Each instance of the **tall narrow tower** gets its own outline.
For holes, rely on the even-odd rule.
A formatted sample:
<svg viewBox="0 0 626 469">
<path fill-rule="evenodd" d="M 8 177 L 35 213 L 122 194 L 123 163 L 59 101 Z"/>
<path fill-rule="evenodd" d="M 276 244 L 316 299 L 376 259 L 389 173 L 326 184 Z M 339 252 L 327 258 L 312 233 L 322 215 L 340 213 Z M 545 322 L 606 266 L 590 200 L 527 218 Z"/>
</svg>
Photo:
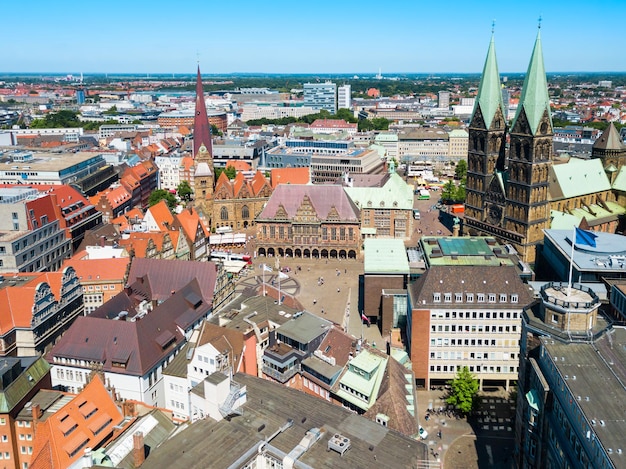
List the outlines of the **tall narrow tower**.
<svg viewBox="0 0 626 469">
<path fill-rule="evenodd" d="M 198 153 L 200 146 L 204 145 L 208 152 L 212 155 L 212 148 L 211 131 L 208 119 L 200 70 L 199 65 L 198 64 L 196 88 L 196 95 L 193 140 L 193 154 L 194 159 Z"/>
<path fill-rule="evenodd" d="M 506 123 L 502 98 L 500 80 L 496 58 L 494 38 L 492 34 L 469 129 L 468 156 L 468 167 L 466 188 L 465 223 L 470 234 L 493 234 L 501 229 L 505 205 L 504 169 L 506 130 Z"/>
<path fill-rule="evenodd" d="M 550 210 L 548 198 L 549 169 L 553 150 L 553 126 L 551 117 L 549 97 L 541 44 L 541 36 L 539 29 L 524 84 L 516 115 L 511 126 L 510 137 L 510 146 L 508 158 L 508 181 L 506 189 L 507 208 L 504 218 L 504 227 L 511 235 L 511 241 L 515 245 L 525 261 L 534 263 L 536 246 L 543 241 L 543 229 L 548 228 L 550 221 Z"/>
<path fill-rule="evenodd" d="M 215 181 L 210 126 L 208 120 L 200 70 L 198 65 L 196 89 L 196 96 L 193 139 L 193 154 L 195 171 L 193 180 L 194 204 L 208 223 L 211 224 L 212 214 L 212 199 Z"/>
</svg>

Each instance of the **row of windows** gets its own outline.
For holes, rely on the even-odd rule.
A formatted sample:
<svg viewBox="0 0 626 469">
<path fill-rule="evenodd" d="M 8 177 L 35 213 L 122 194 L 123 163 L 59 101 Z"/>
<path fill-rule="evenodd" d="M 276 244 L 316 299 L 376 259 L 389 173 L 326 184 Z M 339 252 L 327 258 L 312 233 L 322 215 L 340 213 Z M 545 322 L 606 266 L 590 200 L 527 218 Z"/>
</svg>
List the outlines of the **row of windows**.
<svg viewBox="0 0 626 469">
<path fill-rule="evenodd" d="M 520 313 L 515 311 L 513 312 L 502 312 L 471 311 L 433 311 L 431 314 L 431 318 L 462 319 L 517 319 L 520 317 Z"/>
<path fill-rule="evenodd" d="M 519 353 L 510 352 L 498 353 L 497 357 L 495 352 L 473 352 L 469 353 L 469 359 L 494 360 L 513 360 L 519 358 Z M 467 352 L 430 352 L 430 358 L 433 359 L 453 360 L 455 359 L 459 360 L 467 357 Z"/>
<path fill-rule="evenodd" d="M 95 291 L 106 290 L 115 290 L 115 285 L 101 285 L 103 286 L 97 285 L 90 285 L 88 286 L 83 286 L 82 288 L 83 292 L 92 291 L 97 290 Z"/>
<path fill-rule="evenodd" d="M 498 302 L 503 303 L 507 302 L 508 295 L 505 293 L 501 293 L 498 295 L 494 293 L 484 294 L 486 293 L 477 293 L 475 296 L 474 293 L 454 293 L 455 302 L 473 303 L 476 295 L 476 302 L 480 303 L 484 303 L 486 297 L 488 303 L 496 303 L 496 298 L 498 298 Z M 452 293 L 443 293 L 443 301 L 447 303 L 452 303 Z M 442 302 L 442 293 L 437 292 L 433 294 L 433 302 Z M 519 300 L 518 294 L 510 294 L 510 303 L 517 303 Z M 465 295 L 465 301 L 463 300 Z"/>
<path fill-rule="evenodd" d="M 493 366 L 478 365 L 474 366 L 469 366 L 469 372 L 492 373 L 518 373 L 519 367 L 509 366 Z M 465 365 L 462 366 L 458 365 L 430 365 L 430 372 L 456 372 L 461 370 Z"/>
<path fill-rule="evenodd" d="M 468 333 L 481 333 L 485 332 L 498 333 L 506 333 L 517 332 L 517 325 L 496 326 L 482 325 L 483 324 L 478 325 L 474 324 L 470 325 L 454 325 L 431 325 L 431 332 L 433 333 L 437 332 Z"/>
</svg>

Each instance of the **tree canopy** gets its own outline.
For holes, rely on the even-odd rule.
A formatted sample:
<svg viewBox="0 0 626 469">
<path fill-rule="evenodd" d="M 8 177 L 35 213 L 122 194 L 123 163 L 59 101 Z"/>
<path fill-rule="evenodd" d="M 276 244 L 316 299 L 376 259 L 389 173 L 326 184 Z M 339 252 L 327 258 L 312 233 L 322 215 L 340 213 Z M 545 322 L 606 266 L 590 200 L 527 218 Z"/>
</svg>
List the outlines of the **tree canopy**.
<svg viewBox="0 0 626 469">
<path fill-rule="evenodd" d="M 149 206 L 152 206 L 158 203 L 162 200 L 165 200 L 170 210 L 174 209 L 176 207 L 177 203 L 176 197 L 168 191 L 163 189 L 157 189 L 151 193 L 148 200 Z"/>
<path fill-rule="evenodd" d="M 230 165 L 229 165 L 225 168 L 215 168 L 215 180 L 217 181 L 219 178 L 222 172 L 225 172 L 229 180 L 235 179 L 236 175 L 236 170 L 234 166 Z"/>
<path fill-rule="evenodd" d="M 182 200 L 186 200 L 186 201 L 190 200 L 193 193 L 193 191 L 188 181 L 184 180 L 178 185 L 177 190 L 178 195 Z"/>
<path fill-rule="evenodd" d="M 461 159 L 457 164 L 455 168 L 455 177 L 458 179 L 463 179 L 467 176 L 467 172 L 468 166 L 467 161 L 463 159 Z"/>
<path fill-rule="evenodd" d="M 448 180 L 444 185 L 442 189 L 442 193 L 441 198 L 446 203 L 464 203 L 466 196 L 465 186 L 466 182 L 465 176 L 460 182 L 458 186 L 455 184 L 454 180 Z"/>
<path fill-rule="evenodd" d="M 464 414 L 471 412 L 477 403 L 479 384 L 478 380 L 472 375 L 467 366 L 465 366 L 457 372 L 456 378 L 448 382 L 451 388 L 449 394 L 446 398 L 447 403 L 455 406 L 458 411 Z"/>
</svg>

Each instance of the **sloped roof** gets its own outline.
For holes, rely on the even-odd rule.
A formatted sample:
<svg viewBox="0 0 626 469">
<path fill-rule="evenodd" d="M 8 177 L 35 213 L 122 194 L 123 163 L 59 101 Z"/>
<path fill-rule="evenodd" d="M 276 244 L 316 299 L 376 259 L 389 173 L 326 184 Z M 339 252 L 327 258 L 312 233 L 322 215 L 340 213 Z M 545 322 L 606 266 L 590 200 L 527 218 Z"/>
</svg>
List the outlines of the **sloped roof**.
<svg viewBox="0 0 626 469">
<path fill-rule="evenodd" d="M 307 167 L 296 168 L 290 167 L 288 168 L 276 168 L 271 170 L 270 175 L 271 185 L 273 189 L 280 184 L 310 184 L 310 169 Z"/>
<path fill-rule="evenodd" d="M 191 207 L 184 210 L 180 213 L 175 215 L 175 219 L 176 219 L 188 238 L 194 242 L 197 238 L 198 232 L 198 225 L 200 224 L 206 237 L 207 231 L 197 211 L 192 207 Z"/>
<path fill-rule="evenodd" d="M 593 149 L 608 150 L 624 150 L 625 147 L 620 137 L 619 133 L 612 122 L 610 122 L 609 125 L 600 136 L 594 143 L 592 147 Z"/>
<path fill-rule="evenodd" d="M 341 186 L 333 185 L 288 185 L 282 184 L 277 186 L 262 212 L 258 217 L 262 219 L 271 219 L 275 217 L 277 212 L 281 206 L 285 209 L 289 218 L 294 216 L 303 202 L 305 197 L 309 198 L 314 208 L 319 219 L 326 219 L 333 208 L 336 209 L 341 220 L 348 221 L 359 221 L 359 210 L 351 200 Z"/>
<path fill-rule="evenodd" d="M 202 327 L 198 340 L 197 345 L 199 347 L 206 344 L 211 344 L 218 352 L 229 351 L 232 362 L 231 364 L 235 372 L 238 371 L 238 365 L 241 361 L 244 347 L 244 341 L 243 332 L 238 330 L 223 327 L 204 321 Z"/>
<path fill-rule="evenodd" d="M 71 359 L 94 361 L 103 363 L 103 371 L 138 376 L 143 376 L 175 348 L 186 340 L 182 332 L 189 329 L 194 322 L 209 314 L 212 305 L 207 301 L 201 300 L 202 292 L 195 278 L 140 319 L 133 321 L 106 319 L 114 311 L 109 303 L 115 305 L 112 300 L 102 306 L 91 315 L 79 317 L 57 343 L 50 353 L 51 357 L 63 357 Z M 114 298 L 127 295 L 121 293 Z"/>
<path fill-rule="evenodd" d="M 196 170 L 194 174 L 195 177 L 208 176 L 212 175 L 213 174 L 209 166 L 206 162 L 203 161 L 197 164 Z"/>
<path fill-rule="evenodd" d="M 550 101 L 548 91 L 547 80 L 544 65 L 540 31 L 538 31 L 534 47 L 528 69 L 525 78 L 523 86 L 522 93 L 514 120 L 511 127 L 513 129 L 523 109 L 525 113 L 533 136 L 537 133 L 540 121 L 546 110 L 552 127 L 552 123 L 550 109 Z"/>
<path fill-rule="evenodd" d="M 172 291 L 178 291 L 192 280 L 197 279 L 202 292 L 202 297 L 208 300 L 213 297 L 217 275 L 217 270 L 215 264 L 210 262 L 152 259 L 133 258 L 128 277 L 128 284 L 130 285 L 142 279 L 149 281 L 152 294 L 151 300 L 162 301 L 170 296 Z"/>
<path fill-rule="evenodd" d="M 174 218 L 165 200 L 160 200 L 158 203 L 150 207 L 146 211 L 146 217 L 149 213 L 157 226 L 162 231 L 168 231 L 174 222 Z"/>
<path fill-rule="evenodd" d="M 73 267 L 79 280 L 83 281 L 96 280 L 112 280 L 110 281 L 123 280 L 125 276 L 131 258 L 125 257 L 123 258 L 97 259 L 80 259 L 72 258 L 65 261 L 64 265 Z"/>
<path fill-rule="evenodd" d="M 612 188 L 615 190 L 619 191 L 626 192 L 626 165 L 623 165 L 620 169 L 614 181 L 613 180 Z"/>
<path fill-rule="evenodd" d="M 4 357 L 0 359 L 0 369 L 3 373 L 7 370 L 12 369 L 19 361 L 20 370 L 20 374 L 13 379 L 3 379 L 3 387 L 0 391 L 0 413 L 5 414 L 13 411 L 16 406 L 21 403 L 31 390 L 48 374 L 51 367 L 46 360 L 41 357 Z"/>
<path fill-rule="evenodd" d="M 549 170 L 549 191 L 551 200 L 568 199 L 588 194 L 610 190 L 611 186 L 600 159 L 593 159 L 585 160 L 577 158 L 571 158 L 566 164 L 550 165 Z"/>
<path fill-rule="evenodd" d="M 418 425 L 415 413 L 417 407 L 413 391 L 413 374 L 401 365 L 395 359 L 391 358 L 387 361 L 387 367 L 384 379 L 383 379 L 376 402 L 372 405 L 364 415 L 371 420 L 376 420 L 377 413 L 386 415 L 389 419 L 387 423 L 388 427 L 401 433 L 407 436 L 416 436 L 418 433 Z"/>
<path fill-rule="evenodd" d="M 486 128 L 490 128 L 498 107 L 500 107 L 503 115 L 505 114 L 503 105 L 500 78 L 496 57 L 494 36 L 492 35 L 481 78 L 477 96 L 475 101 L 474 114 L 479 106 L 480 107 Z"/>
<path fill-rule="evenodd" d="M 38 422 L 35 432 L 35 439 L 32 459 L 29 467 L 38 468 L 66 468 L 83 456 L 82 448 L 89 447 L 94 448 L 99 446 L 113 433 L 113 427 L 122 423 L 124 417 L 104 386 L 97 374 L 74 399 L 43 421 Z"/>
<path fill-rule="evenodd" d="M 407 184 L 398 174 L 395 173 L 390 175 L 383 187 L 344 187 L 345 191 L 355 204 L 361 209 L 371 208 L 374 209 L 381 209 L 412 210 L 414 201 L 414 196 L 412 187 Z"/>
</svg>

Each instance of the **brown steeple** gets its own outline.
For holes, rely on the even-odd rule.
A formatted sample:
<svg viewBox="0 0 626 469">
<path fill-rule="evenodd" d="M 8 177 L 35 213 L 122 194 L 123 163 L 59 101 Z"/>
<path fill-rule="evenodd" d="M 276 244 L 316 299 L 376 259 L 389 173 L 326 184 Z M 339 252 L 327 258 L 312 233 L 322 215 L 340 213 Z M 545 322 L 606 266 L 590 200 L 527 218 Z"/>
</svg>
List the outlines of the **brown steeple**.
<svg viewBox="0 0 626 469">
<path fill-rule="evenodd" d="M 193 153 L 194 159 L 197 155 L 200 147 L 204 145 L 208 153 L 212 156 L 212 147 L 211 132 L 207 114 L 200 70 L 198 65 L 196 89 L 196 96 L 193 139 Z"/>
<path fill-rule="evenodd" d="M 592 148 L 591 158 L 600 158 L 603 162 L 603 166 L 606 172 L 610 173 L 611 182 L 619 169 L 626 164 L 626 146 L 622 141 L 618 132 L 613 123 L 611 122 L 608 127 L 595 142 Z"/>
</svg>

